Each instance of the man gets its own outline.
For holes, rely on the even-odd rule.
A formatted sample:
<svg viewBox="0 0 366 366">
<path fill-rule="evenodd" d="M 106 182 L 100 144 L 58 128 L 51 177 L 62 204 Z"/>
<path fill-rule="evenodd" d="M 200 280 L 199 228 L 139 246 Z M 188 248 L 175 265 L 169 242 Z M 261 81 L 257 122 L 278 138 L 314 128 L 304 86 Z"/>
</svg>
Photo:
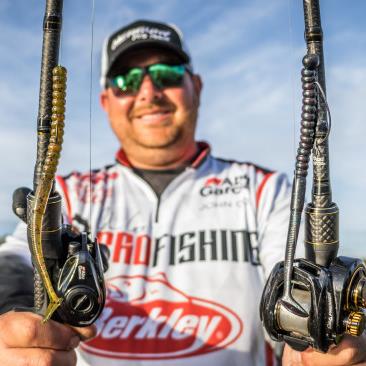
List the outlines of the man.
<svg viewBox="0 0 366 366">
<path fill-rule="evenodd" d="M 101 104 L 108 116 L 111 126 L 122 147 L 117 154 L 115 164 L 89 174 L 74 173 L 56 180 L 65 205 L 65 221 L 81 229 L 89 216 L 91 230 L 111 251 L 107 276 L 107 300 L 105 308 L 96 325 L 97 333 L 92 328 L 74 329 L 51 321 L 41 326 L 39 316 L 30 313 L 8 311 L 0 317 L 0 357 L 2 365 L 74 365 L 76 361 L 74 349 L 85 339 L 78 349 L 78 365 L 177 365 L 267 365 L 272 363 L 270 348 L 265 346 L 258 310 L 264 275 L 268 275 L 273 265 L 283 257 L 289 211 L 289 186 L 285 176 L 250 164 L 223 160 L 211 157 L 207 143 L 196 142 L 194 136 L 202 86 L 201 78 L 194 73 L 190 56 L 177 29 L 166 24 L 139 20 L 119 30 L 108 38 L 103 51 Z M 320 355 L 310 350 L 300 355 L 286 347 L 284 358 L 285 364 L 308 365 L 352 364 L 365 358 L 365 352 L 357 347 L 364 344 L 363 338 L 345 342 L 331 354 Z M 1 249 L 3 273 L 17 254 L 17 266 L 31 273 L 23 226 L 19 228 Z M 8 301 L 1 308 L 8 310 L 15 305 L 27 305 L 24 292 L 10 293 L 9 287 L 21 289 L 20 285 L 4 286 L 12 278 L 2 276 L 3 297 Z"/>
</svg>

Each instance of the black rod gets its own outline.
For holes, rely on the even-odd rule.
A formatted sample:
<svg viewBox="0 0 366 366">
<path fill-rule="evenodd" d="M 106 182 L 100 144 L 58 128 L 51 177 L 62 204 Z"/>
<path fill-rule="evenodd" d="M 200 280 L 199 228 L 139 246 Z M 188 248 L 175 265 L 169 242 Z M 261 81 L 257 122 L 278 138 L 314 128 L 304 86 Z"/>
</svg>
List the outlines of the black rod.
<svg viewBox="0 0 366 366">
<path fill-rule="evenodd" d="M 320 265 L 328 266 L 337 255 L 339 244 L 339 231 L 338 227 L 339 217 L 339 211 L 337 205 L 332 202 L 332 195 L 330 179 L 329 145 L 328 139 L 330 128 L 327 110 L 325 73 L 323 43 L 323 33 L 321 24 L 320 7 L 319 0 L 303 0 L 305 27 L 305 38 L 308 54 L 316 54 L 319 59 L 319 65 L 317 69 L 319 88 L 319 92 L 317 114 L 317 119 L 313 152 L 313 182 L 311 202 L 307 206 L 305 210 L 305 244 L 306 258 Z"/>
<path fill-rule="evenodd" d="M 49 142 L 52 108 L 52 70 L 58 63 L 60 40 L 62 21 L 62 14 L 63 0 L 47 0 L 43 24 L 43 40 L 40 81 L 39 102 L 37 125 L 37 155 L 34 173 L 33 188 L 35 193 L 40 177 L 41 168 L 46 154 L 47 147 Z"/>
</svg>

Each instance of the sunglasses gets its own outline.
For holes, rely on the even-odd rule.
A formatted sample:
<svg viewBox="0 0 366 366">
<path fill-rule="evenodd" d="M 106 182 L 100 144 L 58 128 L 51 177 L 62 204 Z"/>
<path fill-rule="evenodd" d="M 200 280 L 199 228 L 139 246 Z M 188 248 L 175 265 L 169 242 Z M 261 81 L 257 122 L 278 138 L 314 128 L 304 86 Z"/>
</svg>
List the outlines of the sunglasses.
<svg viewBox="0 0 366 366">
<path fill-rule="evenodd" d="M 184 73 L 189 68 L 185 65 L 171 65 L 158 63 L 143 67 L 135 67 L 130 69 L 125 73 L 108 79 L 108 85 L 120 95 L 131 95 L 136 94 L 139 90 L 145 75 L 148 74 L 156 88 L 160 89 L 172 87 L 178 87 L 182 85 Z"/>
</svg>

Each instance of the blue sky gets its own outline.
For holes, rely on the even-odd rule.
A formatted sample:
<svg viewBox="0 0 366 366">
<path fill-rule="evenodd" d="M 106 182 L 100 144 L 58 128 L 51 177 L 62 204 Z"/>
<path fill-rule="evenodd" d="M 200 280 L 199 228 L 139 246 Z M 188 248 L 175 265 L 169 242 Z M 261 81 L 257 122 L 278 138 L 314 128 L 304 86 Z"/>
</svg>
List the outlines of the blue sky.
<svg viewBox="0 0 366 366">
<path fill-rule="evenodd" d="M 90 155 L 93 168 L 113 162 L 114 154 L 118 147 L 98 102 L 100 45 L 108 33 L 131 21 L 141 18 L 173 22 L 182 29 L 192 54 L 195 68 L 203 77 L 204 85 L 197 137 L 211 142 L 214 155 L 252 162 L 289 173 L 291 180 L 299 132 L 301 89 L 299 78 L 302 57 L 304 53 L 302 0 L 184 0 L 157 1 L 153 0 L 95 0 L 95 7 L 93 53 L 91 49 L 91 26 L 92 0 L 64 0 L 64 17 L 61 56 L 61 63 L 67 67 L 69 76 L 65 143 L 59 173 L 67 173 L 75 169 L 88 171 Z M 340 206 L 341 238 L 347 255 L 366 255 L 365 243 L 366 172 L 364 166 L 366 159 L 366 120 L 364 109 L 366 98 L 366 30 L 363 17 L 366 12 L 366 1 L 354 0 L 351 6 L 343 1 L 321 0 L 328 99 L 334 120 L 330 140 L 331 170 L 334 201 Z M 17 221 L 11 211 L 11 192 L 18 186 L 31 186 L 35 157 L 36 127 L 44 2 L 37 0 L 0 0 L 0 149 L 2 177 L 0 181 L 0 235 L 11 231 Z M 90 105 L 90 79 L 92 84 Z M 91 75 L 91 59 L 94 67 Z"/>
</svg>

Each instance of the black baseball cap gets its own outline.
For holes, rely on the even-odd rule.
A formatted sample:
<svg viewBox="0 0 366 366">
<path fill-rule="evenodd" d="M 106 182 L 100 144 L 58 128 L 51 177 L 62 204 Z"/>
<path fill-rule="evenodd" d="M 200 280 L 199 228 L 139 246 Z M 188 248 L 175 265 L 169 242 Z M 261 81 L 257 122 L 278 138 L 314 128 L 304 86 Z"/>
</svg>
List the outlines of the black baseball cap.
<svg viewBox="0 0 366 366">
<path fill-rule="evenodd" d="M 106 80 L 115 63 L 128 51 L 135 49 L 142 48 L 154 47 L 167 49 L 173 51 L 185 64 L 190 65 L 191 61 L 190 54 L 184 42 L 182 32 L 175 25 L 153 21 L 145 20 L 138 20 L 116 31 L 106 39 L 103 46 L 101 68 L 101 85 L 104 89 L 106 85 Z"/>
</svg>

